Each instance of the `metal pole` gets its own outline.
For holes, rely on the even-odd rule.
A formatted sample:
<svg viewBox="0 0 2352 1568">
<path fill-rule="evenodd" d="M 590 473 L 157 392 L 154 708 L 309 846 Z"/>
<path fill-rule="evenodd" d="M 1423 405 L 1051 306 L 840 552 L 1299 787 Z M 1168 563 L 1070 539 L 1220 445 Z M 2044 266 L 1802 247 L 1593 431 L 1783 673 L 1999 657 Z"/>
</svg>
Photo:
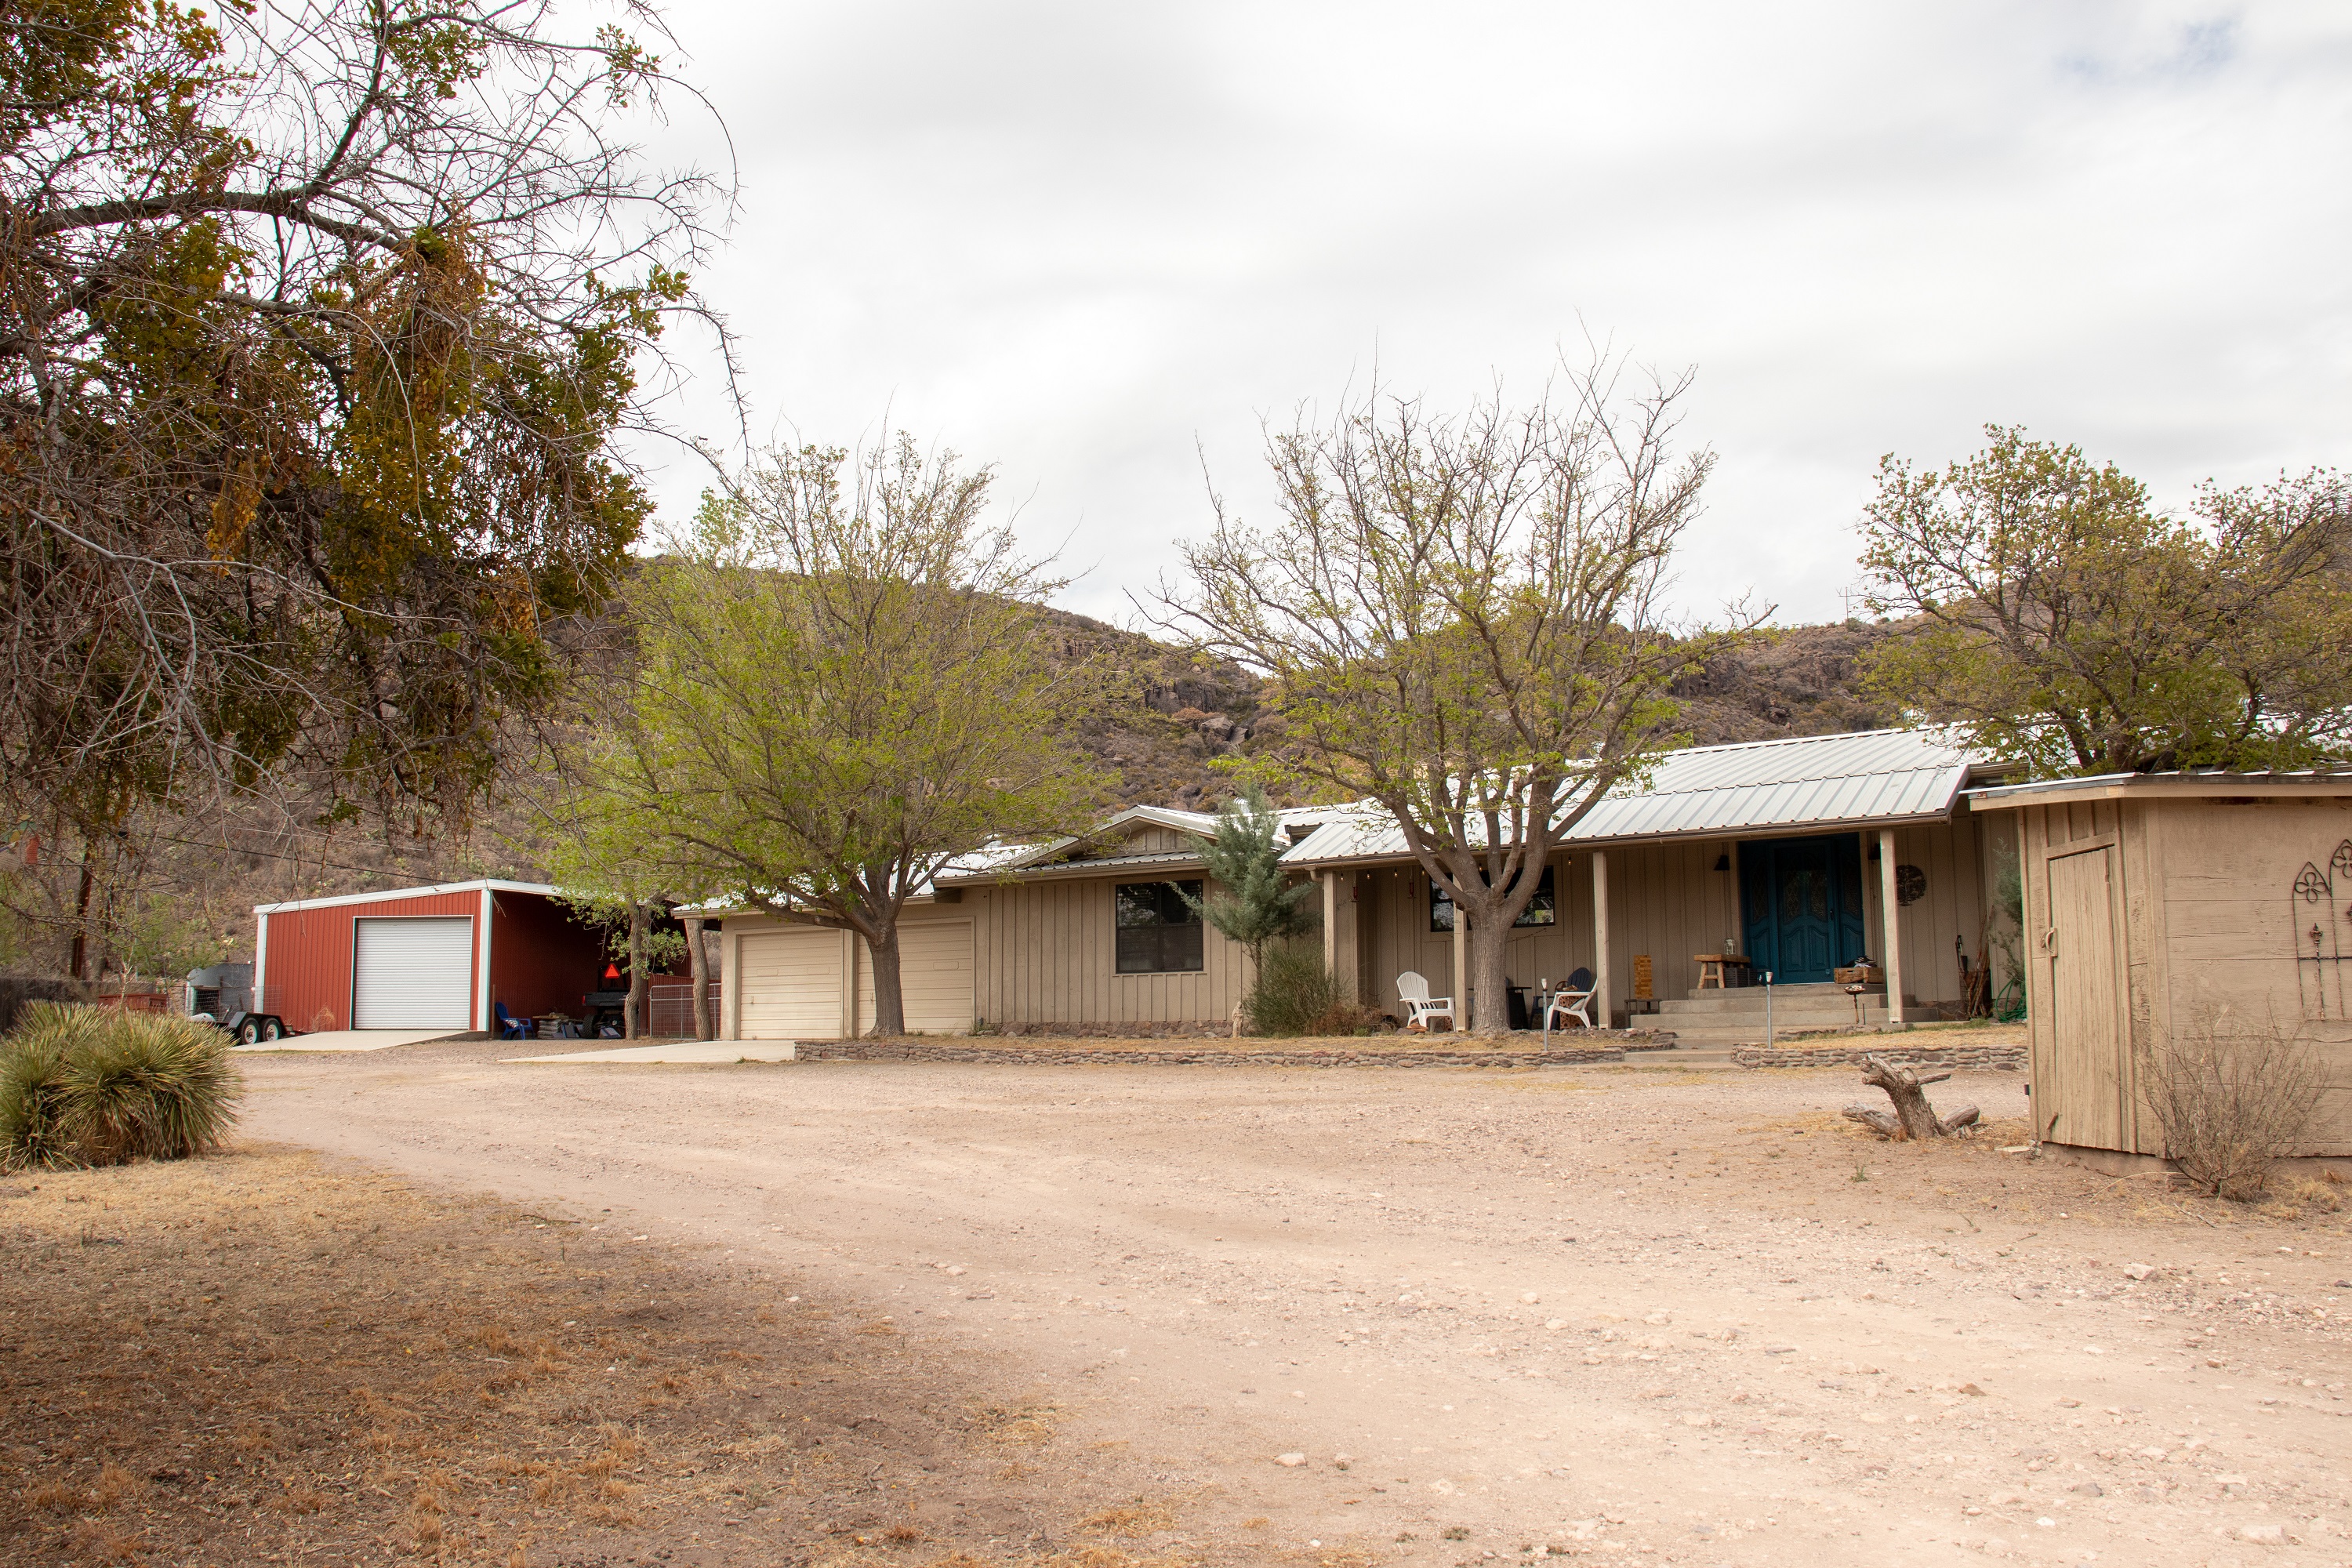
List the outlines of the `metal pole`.
<svg viewBox="0 0 2352 1568">
<path fill-rule="evenodd" d="M 1770 1048 L 1774 1042 L 1773 990 L 1774 972 L 1766 971 L 1763 977 L 1767 996 L 1767 1030 L 1766 1047 Z"/>
</svg>

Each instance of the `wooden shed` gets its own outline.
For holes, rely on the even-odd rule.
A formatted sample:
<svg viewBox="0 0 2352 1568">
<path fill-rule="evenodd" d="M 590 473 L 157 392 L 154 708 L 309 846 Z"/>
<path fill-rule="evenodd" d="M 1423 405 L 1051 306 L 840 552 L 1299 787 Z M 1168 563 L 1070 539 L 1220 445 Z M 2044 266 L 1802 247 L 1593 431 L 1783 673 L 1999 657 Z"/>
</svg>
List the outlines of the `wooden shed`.
<svg viewBox="0 0 2352 1568">
<path fill-rule="evenodd" d="M 2018 813 L 2033 1113 L 2039 1142 L 2161 1157 L 2162 1136 L 2144 1100 L 2141 1077 L 2148 1054 L 2190 1030 L 2286 1030 L 2318 1051 L 2326 1085 L 2302 1155 L 2352 1155 L 2352 774 L 2189 773 L 2101 776 L 1972 791 L 1975 810 L 2011 809 Z"/>
</svg>

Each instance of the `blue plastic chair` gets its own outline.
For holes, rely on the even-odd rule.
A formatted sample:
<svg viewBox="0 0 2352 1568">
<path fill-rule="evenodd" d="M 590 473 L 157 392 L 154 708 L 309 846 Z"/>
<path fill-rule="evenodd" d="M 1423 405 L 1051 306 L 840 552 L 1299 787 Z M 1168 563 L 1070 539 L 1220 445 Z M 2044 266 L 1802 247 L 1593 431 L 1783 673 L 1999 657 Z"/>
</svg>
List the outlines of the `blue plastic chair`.
<svg viewBox="0 0 2352 1568">
<path fill-rule="evenodd" d="M 499 1038 L 502 1040 L 523 1040 L 530 1037 L 530 1019 L 512 1016 L 502 1001 L 493 1005 L 499 1029 Z"/>
</svg>

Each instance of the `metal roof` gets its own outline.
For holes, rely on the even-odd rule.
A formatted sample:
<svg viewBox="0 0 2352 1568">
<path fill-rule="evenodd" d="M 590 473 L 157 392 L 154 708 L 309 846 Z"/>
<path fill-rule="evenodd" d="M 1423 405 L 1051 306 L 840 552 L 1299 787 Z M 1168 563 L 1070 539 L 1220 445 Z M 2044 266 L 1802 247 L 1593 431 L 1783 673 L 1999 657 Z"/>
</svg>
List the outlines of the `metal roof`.
<svg viewBox="0 0 2352 1568">
<path fill-rule="evenodd" d="M 2183 797 L 2335 795 L 2352 795 L 2352 769 L 2317 769 L 2291 771 L 2228 772 L 2220 770 L 2116 773 L 2047 780 L 1965 791 L 1970 800 L 1990 808 L 2093 798 L 2117 798 L 2126 795 Z"/>
<path fill-rule="evenodd" d="M 1686 749 L 1660 758 L 1645 787 L 1621 786 L 1562 837 L 1569 844 L 1723 837 L 1936 819 L 1948 816 L 1977 758 L 1940 731 L 1890 730 Z M 1298 866 L 1407 856 L 1403 834 L 1388 813 L 1369 801 L 1346 810 L 1287 853 L 1286 861 Z"/>
<path fill-rule="evenodd" d="M 945 886 L 1034 875 L 1081 874 L 1095 869 L 1198 861 L 1197 853 L 1176 851 L 1142 852 L 1122 856 L 1102 856 L 1067 862 L 1056 858 L 1066 851 L 1134 822 L 1171 828 L 1205 840 L 1214 836 L 1217 815 L 1149 805 L 1126 807 L 1084 833 L 1033 845 L 992 845 L 957 858 L 941 868 L 934 880 Z M 1326 806 L 1274 808 L 1273 814 L 1283 827 L 1321 822 L 1339 807 Z"/>
<path fill-rule="evenodd" d="M 558 892 L 552 885 L 493 879 L 478 879 L 470 880 L 268 903 L 254 906 L 254 913 L 263 915 L 345 905 L 354 905 L 424 897 L 488 890 L 552 897 Z"/>
</svg>

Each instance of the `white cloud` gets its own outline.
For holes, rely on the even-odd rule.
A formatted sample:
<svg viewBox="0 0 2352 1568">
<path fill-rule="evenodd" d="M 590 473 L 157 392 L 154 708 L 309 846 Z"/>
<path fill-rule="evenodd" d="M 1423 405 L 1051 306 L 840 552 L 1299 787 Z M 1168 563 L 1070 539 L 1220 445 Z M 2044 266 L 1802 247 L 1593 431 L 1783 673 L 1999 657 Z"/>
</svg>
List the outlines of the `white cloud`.
<svg viewBox="0 0 2352 1568">
<path fill-rule="evenodd" d="M 1796 619 L 1836 615 L 1853 571 L 1852 522 L 1883 451 L 1936 462 L 1970 448 L 1984 421 L 2019 422 L 2123 463 L 2178 503 L 2195 480 L 2352 459 L 2351 14 L 2336 5 L 734 5 L 705 0 L 671 12 L 696 80 L 727 117 L 746 181 L 742 222 L 701 286 L 742 334 L 756 417 L 837 440 L 893 422 L 1000 467 L 1031 537 L 1094 569 L 1066 603 L 1112 616 L 1205 521 L 1196 437 L 1230 498 L 1258 509 L 1257 419 L 1361 384 L 1376 356 L 1389 383 L 1458 402 L 1497 374 L 1530 391 L 1587 325 L 1655 363 L 1699 371 L 1688 433 L 1722 455 L 1709 513 L 1681 574 L 1696 606 L 1752 588 Z M 726 418 L 707 384 L 690 396 L 691 423 L 723 437 Z M 682 514 L 702 479 L 673 463 L 664 506 Z"/>
</svg>

